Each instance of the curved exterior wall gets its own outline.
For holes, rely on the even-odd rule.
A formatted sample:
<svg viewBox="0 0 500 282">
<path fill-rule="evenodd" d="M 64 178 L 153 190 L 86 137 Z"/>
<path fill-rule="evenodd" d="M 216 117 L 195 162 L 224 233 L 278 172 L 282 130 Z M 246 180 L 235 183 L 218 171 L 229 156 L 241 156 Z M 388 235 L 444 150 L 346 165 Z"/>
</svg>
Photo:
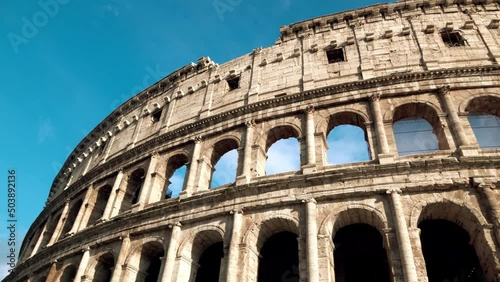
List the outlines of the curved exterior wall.
<svg viewBox="0 0 500 282">
<path fill-rule="evenodd" d="M 490 1 L 477 2 L 408 1 L 374 6 L 318 18 L 283 27 L 275 46 L 256 50 L 219 66 L 206 57 L 182 68 L 137 95 L 116 109 L 77 146 L 54 181 L 47 204 L 26 235 L 17 268 L 4 281 L 60 281 L 65 270 L 72 268 L 78 281 L 95 281 L 96 266 L 104 254 L 112 261 L 112 281 L 139 281 L 144 275 L 141 265 L 145 246 L 163 256 L 160 274 L 164 281 L 194 281 L 198 258 L 209 243 L 223 241 L 224 247 L 220 281 L 256 281 L 260 248 L 271 235 L 281 231 L 293 232 L 298 236 L 300 281 L 335 281 L 332 237 L 341 227 L 356 223 L 366 223 L 376 228 L 382 235 L 392 281 L 428 281 L 418 225 L 424 219 L 444 219 L 454 222 L 468 232 L 487 281 L 500 281 L 500 194 L 499 187 L 500 149 L 480 149 L 467 117 L 469 111 L 500 116 L 500 52 L 499 5 Z M 328 165 L 326 158 L 326 136 L 333 127 L 342 124 L 353 124 L 364 128 L 371 161 L 344 165 Z M 392 124 L 401 118 L 417 116 L 430 122 L 439 142 L 439 151 L 427 154 L 398 156 Z M 275 140 L 295 136 L 300 142 L 301 171 L 265 176 L 266 151 Z M 214 189 L 208 189 L 213 168 L 220 155 L 231 149 L 238 149 L 237 177 L 234 183 Z M 184 187 L 179 199 L 163 199 L 165 183 L 179 164 L 189 166 Z M 443 42 L 440 33 L 443 29 L 459 32 L 466 41 L 465 46 L 451 47 Z M 345 62 L 329 63 L 326 52 L 333 48 L 342 48 Z M 135 184 L 140 185 L 137 204 L 130 201 Z M 227 81 L 239 76 L 239 88 L 231 90 Z"/>
</svg>

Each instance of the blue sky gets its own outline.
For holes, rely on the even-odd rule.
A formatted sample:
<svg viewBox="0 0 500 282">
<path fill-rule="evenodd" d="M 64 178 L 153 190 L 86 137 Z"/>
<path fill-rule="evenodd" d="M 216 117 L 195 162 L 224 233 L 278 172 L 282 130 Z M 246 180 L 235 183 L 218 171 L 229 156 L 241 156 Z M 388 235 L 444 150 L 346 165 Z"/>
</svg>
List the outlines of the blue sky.
<svg viewBox="0 0 500 282">
<path fill-rule="evenodd" d="M 0 201 L 0 223 L 6 225 L 6 191 L 7 169 L 17 170 L 17 242 L 19 247 L 25 233 L 43 207 L 54 177 L 75 145 L 117 106 L 141 90 L 175 70 L 203 56 L 208 56 L 220 64 L 250 52 L 255 48 L 273 45 L 278 36 L 280 26 L 314 17 L 373 4 L 380 1 L 306 1 L 284 0 L 269 1 L 257 0 L 166 1 L 62 0 L 25 1 L 4 0 L 0 4 L 0 56 L 1 60 L 0 91 L 0 104 L 4 108 L 0 112 L 0 177 L 4 178 Z M 6 229 L 0 228 L 0 255 L 6 252 Z M 5 275 L 6 266 L 4 254 L 0 258 L 0 279 Z"/>
</svg>

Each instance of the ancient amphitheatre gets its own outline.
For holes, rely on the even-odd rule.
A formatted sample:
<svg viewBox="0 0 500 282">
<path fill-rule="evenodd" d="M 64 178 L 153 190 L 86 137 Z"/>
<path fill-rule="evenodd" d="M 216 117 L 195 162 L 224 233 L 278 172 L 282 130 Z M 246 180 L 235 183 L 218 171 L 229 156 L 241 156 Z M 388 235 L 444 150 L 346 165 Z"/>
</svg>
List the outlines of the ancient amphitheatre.
<svg viewBox="0 0 500 282">
<path fill-rule="evenodd" d="M 45 208 L 30 228 L 23 243 L 19 266 L 3 281 L 261 281 L 408 281 L 500 281 L 500 194 L 499 190 L 500 146 L 498 140 L 488 140 L 488 136 L 498 136 L 500 115 L 500 8 L 497 2 L 487 1 L 409 1 L 376 5 L 316 18 L 282 27 L 275 46 L 254 49 L 251 53 L 219 65 L 205 57 L 174 72 L 122 104 L 104 120 L 76 147 L 55 179 Z M 370 160 L 339 165 L 329 165 L 327 135 L 341 125 L 355 126 L 363 130 Z M 267 152 L 274 143 L 287 138 L 296 138 L 300 145 L 300 170 L 266 176 Z M 236 148 L 238 155 L 234 182 L 210 189 L 214 167 L 223 155 Z M 396 126 L 403 121 L 419 122 L 430 128 L 426 134 L 410 129 L 406 133 L 426 144 L 435 144 L 435 148 L 415 147 L 411 153 L 403 152 Z M 180 196 L 169 194 L 169 178 L 182 166 L 188 167 Z"/>
</svg>

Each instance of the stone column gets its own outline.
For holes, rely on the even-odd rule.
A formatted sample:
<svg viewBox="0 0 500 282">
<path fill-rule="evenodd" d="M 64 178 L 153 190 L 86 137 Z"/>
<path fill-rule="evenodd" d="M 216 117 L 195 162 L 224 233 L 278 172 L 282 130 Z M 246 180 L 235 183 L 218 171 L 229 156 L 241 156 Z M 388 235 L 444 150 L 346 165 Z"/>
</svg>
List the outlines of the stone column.
<svg viewBox="0 0 500 282">
<path fill-rule="evenodd" d="M 400 196 L 401 190 L 397 189 L 390 189 L 385 192 L 391 196 L 391 201 L 393 217 L 395 221 L 396 236 L 398 241 L 398 245 L 400 252 L 400 254 L 405 281 L 410 282 L 418 281 L 411 243 L 405 218 L 405 215 Z"/>
<path fill-rule="evenodd" d="M 493 225 L 494 232 L 497 242 L 497 246 L 500 246 L 500 208 L 499 197 L 495 194 L 494 189 L 496 189 L 496 185 L 493 183 L 484 184 L 486 183 L 481 183 L 477 186 L 479 191 L 488 204 L 490 209 L 490 215 Z"/>
<path fill-rule="evenodd" d="M 94 187 L 92 183 L 87 189 L 83 202 L 77 217 L 76 218 L 71 230 L 70 229 L 70 233 L 75 233 L 84 228 L 87 223 L 88 219 L 88 217 L 91 214 L 93 205 L 89 203 L 89 201 L 93 193 L 94 189 Z"/>
<path fill-rule="evenodd" d="M 161 281 L 166 282 L 172 281 L 174 269 L 177 250 L 178 246 L 178 242 L 181 234 L 181 224 L 178 222 L 168 227 L 172 229 L 170 239 L 168 243 L 166 255 L 163 264 L 162 273 L 160 273 Z"/>
<path fill-rule="evenodd" d="M 108 201 L 103 214 L 102 219 L 106 220 L 115 215 L 118 214 L 119 209 L 121 204 L 121 200 L 123 200 L 123 195 L 121 195 L 121 199 L 119 201 L 119 197 L 121 185 L 123 177 L 123 171 L 124 170 L 120 169 L 116 177 L 114 184 L 112 188 L 112 193 L 109 200 Z"/>
<path fill-rule="evenodd" d="M 302 201 L 306 203 L 306 222 L 307 226 L 306 237 L 307 248 L 306 246 L 307 254 L 307 268 L 308 282 L 319 282 L 319 266 L 318 243 L 318 234 L 316 214 L 317 203 L 314 198 Z"/>
<path fill-rule="evenodd" d="M 316 159 L 315 138 L 314 133 L 315 133 L 314 110 L 314 106 L 309 106 L 305 109 L 306 119 L 306 137 L 307 159 L 307 164 L 305 167 L 306 172 L 314 172 L 316 165 Z"/>
<path fill-rule="evenodd" d="M 49 216 L 48 220 L 47 220 L 42 229 L 37 239 L 37 241 L 31 252 L 26 254 L 26 259 L 23 260 L 25 260 L 31 257 L 36 254 L 44 238 L 45 234 L 46 230 L 47 232 L 47 227 L 52 219 L 52 216 Z"/>
<path fill-rule="evenodd" d="M 52 262 L 51 260 L 51 266 L 46 278 L 46 281 L 49 282 L 53 282 L 55 280 L 57 272 L 57 260 L 53 260 Z"/>
<path fill-rule="evenodd" d="M 385 157 L 390 156 L 390 151 L 388 142 L 384 126 L 383 117 L 380 106 L 380 94 L 377 93 L 371 96 L 371 103 L 370 103 L 373 116 L 375 124 L 375 129 L 377 137 L 379 148 L 378 156 L 379 162 L 384 163 Z"/>
<path fill-rule="evenodd" d="M 251 178 L 251 170 L 252 156 L 253 134 L 255 124 L 255 120 L 249 120 L 245 122 L 246 128 L 245 136 L 244 153 L 242 164 L 242 173 L 237 179 L 237 183 L 238 185 L 242 184 L 246 184 L 250 182 Z"/>
<path fill-rule="evenodd" d="M 461 123 L 453 101 L 450 96 L 449 91 L 449 86 L 445 87 L 439 88 L 438 94 L 441 99 L 444 108 L 449 118 L 451 128 L 454 134 L 457 138 L 457 144 L 456 144 L 458 148 L 469 145 L 469 140 L 468 140 Z"/>
<path fill-rule="evenodd" d="M 111 279 L 111 282 L 119 282 L 121 281 L 122 267 L 124 264 L 129 251 L 130 245 L 130 238 L 128 234 L 126 236 L 122 237 L 119 238 L 122 239 L 122 243 L 120 249 L 113 271 Z"/>
<path fill-rule="evenodd" d="M 86 247 L 82 249 L 83 254 L 76 274 L 74 280 L 74 282 L 80 282 L 85 273 L 85 271 L 88 265 L 88 263 L 90 256 L 90 248 L 88 247 Z"/>
<path fill-rule="evenodd" d="M 65 205 L 62 212 L 58 222 L 50 240 L 47 246 L 49 246 L 56 242 L 62 230 L 63 225 L 68 214 L 69 204 L 70 202 L 68 198 L 65 202 Z"/>
<path fill-rule="evenodd" d="M 190 162 L 186 186 L 186 190 L 181 192 L 181 199 L 184 194 L 186 198 L 187 197 L 188 197 L 194 192 L 195 188 L 195 183 L 197 171 L 198 159 L 200 158 L 201 142 L 202 138 L 199 136 L 194 138 L 193 137 L 194 145 L 193 151 Z"/>
<path fill-rule="evenodd" d="M 233 216 L 232 233 L 229 247 L 229 251 L 227 263 L 227 281 L 238 281 L 237 277 L 239 269 L 238 265 L 239 259 L 239 245 L 241 238 L 241 232 L 243 221 L 243 213 L 240 209 L 236 211 L 230 211 Z"/>
<path fill-rule="evenodd" d="M 154 152 L 151 155 L 150 161 L 144 182 L 143 182 L 138 201 L 136 209 L 140 210 L 144 208 L 144 207 L 149 201 L 149 197 L 151 193 L 151 189 L 152 185 L 151 184 L 151 180 L 155 172 L 157 166 L 157 162 L 159 157 L 158 153 Z"/>
</svg>

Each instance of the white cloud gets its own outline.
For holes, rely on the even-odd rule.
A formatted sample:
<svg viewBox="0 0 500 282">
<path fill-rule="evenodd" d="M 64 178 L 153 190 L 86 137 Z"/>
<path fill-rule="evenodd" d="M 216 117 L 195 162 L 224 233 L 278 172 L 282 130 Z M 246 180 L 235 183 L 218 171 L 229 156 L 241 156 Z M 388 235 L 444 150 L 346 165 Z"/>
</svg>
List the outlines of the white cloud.
<svg viewBox="0 0 500 282">
<path fill-rule="evenodd" d="M 295 171 L 300 170 L 300 148 L 298 140 L 295 138 L 289 138 L 280 140 L 273 144 L 269 149 L 267 153 L 268 157 L 266 164 L 266 175 L 268 175 L 290 171 Z"/>
</svg>

